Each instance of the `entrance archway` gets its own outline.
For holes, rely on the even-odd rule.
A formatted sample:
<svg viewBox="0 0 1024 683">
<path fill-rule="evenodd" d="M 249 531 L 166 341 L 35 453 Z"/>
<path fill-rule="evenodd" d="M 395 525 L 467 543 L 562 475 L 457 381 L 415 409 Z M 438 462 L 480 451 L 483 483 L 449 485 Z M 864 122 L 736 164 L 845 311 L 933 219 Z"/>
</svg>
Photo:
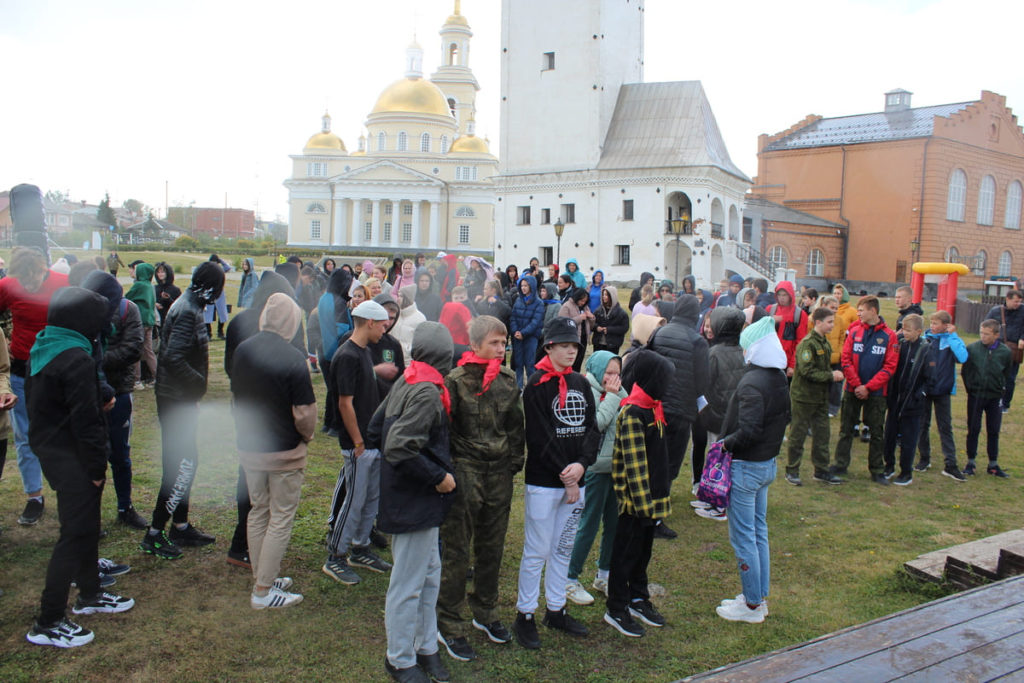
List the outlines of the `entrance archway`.
<svg viewBox="0 0 1024 683">
<path fill-rule="evenodd" d="M 677 289 L 681 288 L 682 277 L 692 272 L 692 250 L 681 240 L 672 239 L 666 242 L 664 271 L 666 275 L 673 283 Z"/>
</svg>

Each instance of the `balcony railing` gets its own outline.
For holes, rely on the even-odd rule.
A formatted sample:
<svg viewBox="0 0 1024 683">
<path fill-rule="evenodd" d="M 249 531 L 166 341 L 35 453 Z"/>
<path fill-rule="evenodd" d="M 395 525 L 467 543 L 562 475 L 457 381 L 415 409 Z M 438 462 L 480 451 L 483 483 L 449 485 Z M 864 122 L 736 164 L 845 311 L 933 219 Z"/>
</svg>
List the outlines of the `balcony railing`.
<svg viewBox="0 0 1024 683">
<path fill-rule="evenodd" d="M 680 235 L 693 235 L 693 225 L 688 221 L 684 221 L 683 229 Z M 665 235 L 676 235 L 671 220 L 665 220 Z"/>
<path fill-rule="evenodd" d="M 713 238 L 722 239 L 724 235 L 724 225 L 712 222 L 711 225 L 711 237 Z"/>
</svg>

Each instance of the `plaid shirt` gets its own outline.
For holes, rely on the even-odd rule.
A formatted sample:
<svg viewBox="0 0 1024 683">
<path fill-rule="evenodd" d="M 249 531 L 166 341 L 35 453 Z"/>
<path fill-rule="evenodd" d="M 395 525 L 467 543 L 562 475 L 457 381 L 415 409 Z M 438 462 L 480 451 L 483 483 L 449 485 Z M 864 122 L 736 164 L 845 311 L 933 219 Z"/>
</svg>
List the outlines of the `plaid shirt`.
<svg viewBox="0 0 1024 683">
<path fill-rule="evenodd" d="M 621 412 L 618 418 L 616 436 L 612 460 L 612 477 L 615 492 L 619 502 L 619 512 L 640 518 L 655 519 L 664 519 L 671 514 L 671 506 L 670 497 L 654 498 L 650 486 L 645 438 L 646 427 L 634 411 L 626 409 Z"/>
</svg>

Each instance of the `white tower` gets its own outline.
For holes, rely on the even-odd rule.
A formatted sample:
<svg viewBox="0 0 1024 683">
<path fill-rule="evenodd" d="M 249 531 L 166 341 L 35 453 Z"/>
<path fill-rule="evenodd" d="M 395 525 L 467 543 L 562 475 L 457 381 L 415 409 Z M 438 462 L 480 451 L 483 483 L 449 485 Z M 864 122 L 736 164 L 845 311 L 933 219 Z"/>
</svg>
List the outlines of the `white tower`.
<svg viewBox="0 0 1024 683">
<path fill-rule="evenodd" d="M 501 137 L 499 154 L 501 174 L 513 175 L 594 168 L 600 158 L 602 145 L 615 108 L 620 86 L 624 83 L 635 83 L 643 81 L 643 0 L 503 0 L 502 11 L 501 96 Z"/>
<path fill-rule="evenodd" d="M 455 0 L 453 15 L 449 16 L 439 31 L 441 38 L 441 57 L 438 70 L 431 76 L 431 80 L 444 92 L 452 113 L 458 124 L 458 135 L 469 135 L 468 126 L 475 112 L 475 97 L 480 88 L 470 68 L 470 40 L 473 35 L 466 19 L 460 12 L 461 0 Z"/>
</svg>

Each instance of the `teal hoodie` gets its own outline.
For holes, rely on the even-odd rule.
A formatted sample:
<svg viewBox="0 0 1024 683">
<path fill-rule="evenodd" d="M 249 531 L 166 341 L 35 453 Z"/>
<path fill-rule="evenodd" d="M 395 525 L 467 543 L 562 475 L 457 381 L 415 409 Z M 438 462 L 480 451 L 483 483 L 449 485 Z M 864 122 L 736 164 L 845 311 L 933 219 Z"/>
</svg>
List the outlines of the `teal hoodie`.
<svg viewBox="0 0 1024 683">
<path fill-rule="evenodd" d="M 619 359 L 621 368 L 621 358 L 609 351 L 602 350 L 592 354 L 585 365 L 586 377 L 591 387 L 597 408 L 596 419 L 598 429 L 601 433 L 601 444 L 596 462 L 587 470 L 596 474 L 612 474 L 612 455 L 616 438 L 616 427 L 621 401 L 629 395 L 621 387 L 617 395 L 607 395 L 602 386 L 603 376 L 611 359 Z"/>
<path fill-rule="evenodd" d="M 579 268 L 579 264 L 575 258 L 571 258 L 566 261 L 566 268 L 565 272 L 569 274 L 573 281 L 575 287 L 582 289 L 586 289 L 587 285 L 585 277 Z M 573 270 L 568 269 L 569 264 L 575 265 L 577 269 Z"/>
<path fill-rule="evenodd" d="M 143 327 L 153 327 L 155 323 L 155 291 L 152 281 L 155 271 L 155 266 L 145 262 L 135 265 L 135 282 L 124 297 L 136 304 L 140 312 Z"/>
</svg>

